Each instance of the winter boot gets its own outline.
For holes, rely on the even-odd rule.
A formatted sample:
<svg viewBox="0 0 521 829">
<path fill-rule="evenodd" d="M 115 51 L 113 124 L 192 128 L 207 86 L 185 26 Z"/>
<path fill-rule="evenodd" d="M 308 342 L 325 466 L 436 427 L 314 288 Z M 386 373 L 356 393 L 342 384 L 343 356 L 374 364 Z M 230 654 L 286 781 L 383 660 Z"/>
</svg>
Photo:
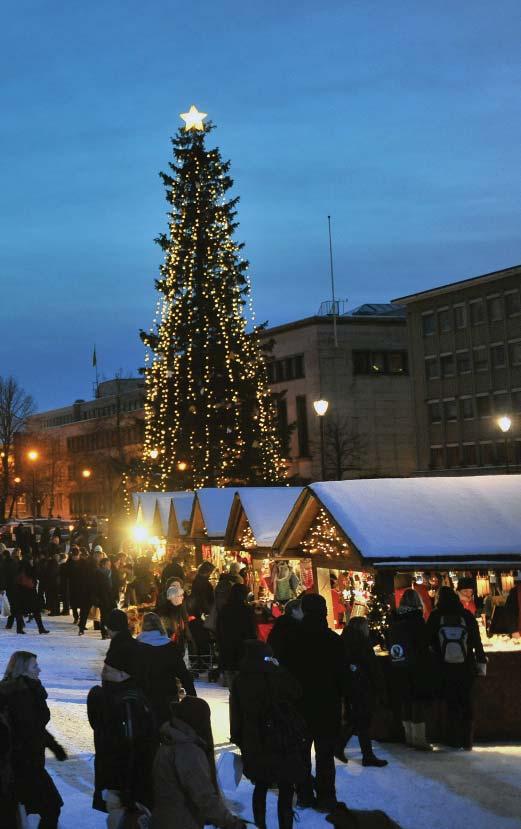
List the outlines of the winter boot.
<svg viewBox="0 0 521 829">
<path fill-rule="evenodd" d="M 413 745 L 412 728 L 412 721 L 402 721 L 403 726 L 405 735 L 405 744 L 411 746 Z"/>
<path fill-rule="evenodd" d="M 411 723 L 412 739 L 412 745 L 415 749 L 425 751 L 432 751 L 433 749 L 432 745 L 426 741 L 426 726 L 425 721 L 421 723 Z"/>
</svg>

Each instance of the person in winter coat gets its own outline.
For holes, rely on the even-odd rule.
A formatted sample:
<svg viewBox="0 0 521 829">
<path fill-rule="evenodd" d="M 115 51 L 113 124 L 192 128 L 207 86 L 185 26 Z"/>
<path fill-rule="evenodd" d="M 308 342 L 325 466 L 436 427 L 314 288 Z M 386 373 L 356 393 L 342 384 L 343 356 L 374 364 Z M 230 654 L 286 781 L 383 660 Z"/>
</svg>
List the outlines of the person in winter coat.
<svg viewBox="0 0 521 829">
<path fill-rule="evenodd" d="M 172 556 L 170 560 L 163 569 L 161 576 L 161 589 L 164 593 L 170 584 L 170 579 L 178 579 L 181 585 L 183 585 L 185 581 L 185 574 L 183 568 L 178 562 L 176 557 Z"/>
<path fill-rule="evenodd" d="M 298 713 L 296 706 L 302 694 L 299 684 L 289 672 L 279 666 L 269 645 L 259 641 L 248 641 L 240 670 L 233 683 L 230 698 L 230 725 L 232 742 L 240 747 L 244 773 L 255 785 L 252 802 L 255 825 L 260 829 L 266 829 L 266 798 L 268 789 L 276 782 L 278 790 L 278 815 L 279 829 L 293 829 L 293 814 L 292 805 L 295 786 L 304 783 L 306 776 L 303 748 L 305 737 L 305 726 Z"/>
<path fill-rule="evenodd" d="M 426 740 L 426 704 L 431 695 L 430 659 L 425 639 L 424 605 L 417 591 L 409 587 L 402 595 L 399 607 L 393 612 L 387 638 L 391 664 L 391 681 L 394 699 L 399 700 L 406 744 L 421 750 L 432 750 L 432 746 Z"/>
<path fill-rule="evenodd" d="M 189 623 L 188 613 L 186 607 L 185 597 L 183 588 L 179 581 L 173 580 L 168 587 L 164 596 L 159 602 L 157 606 L 157 612 L 161 619 L 167 634 L 179 647 L 184 654 L 187 643 L 193 644 Z"/>
<path fill-rule="evenodd" d="M 357 734 L 362 756 L 362 766 L 385 767 L 388 761 L 375 757 L 370 736 L 371 721 L 378 699 L 383 696 L 383 679 L 379 673 L 376 656 L 370 640 L 370 632 L 367 619 L 363 617 L 352 617 L 340 636 L 344 650 L 346 695 L 345 704 L 350 713 L 350 727 Z M 345 742 L 340 751 L 335 755 L 347 763 L 344 753 Z"/>
<path fill-rule="evenodd" d="M 78 621 L 79 635 L 83 635 L 86 628 L 89 612 L 91 608 L 95 603 L 95 595 L 96 567 L 93 561 L 86 551 L 81 552 L 77 568 L 71 569 L 70 574 L 70 581 L 71 601 L 72 607 L 79 611 Z"/>
<path fill-rule="evenodd" d="M 10 606 L 10 614 L 7 619 L 6 625 L 6 629 L 12 629 L 17 613 L 16 602 L 18 598 L 17 593 L 16 583 L 21 564 L 21 548 L 15 548 L 10 557 L 8 552 L 4 558 L 3 565 L 3 584 Z M 21 622 L 23 630 L 23 616 Z"/>
<path fill-rule="evenodd" d="M 158 725 L 168 721 L 170 716 L 170 703 L 178 701 L 178 680 L 186 693 L 192 696 L 197 696 L 192 678 L 183 659 L 183 650 L 168 637 L 159 616 L 154 613 L 146 613 L 143 618 L 142 632 L 137 636 L 137 641 L 145 645 L 146 649 L 141 651 L 146 666 L 144 673 L 146 684 L 145 690 L 155 715 Z"/>
<path fill-rule="evenodd" d="M 296 632 L 292 649 L 285 656 L 285 665 L 301 685 L 303 693 L 300 708 L 307 725 L 308 737 L 305 748 L 305 755 L 307 776 L 305 782 L 297 788 L 299 804 L 303 807 L 316 806 L 319 811 L 330 811 L 336 803 L 334 751 L 338 733 L 340 729 L 344 673 L 343 669 L 344 659 L 343 647 L 338 635 L 329 629 L 327 622 L 327 608 L 325 599 L 318 594 L 304 594 L 301 601 L 303 618 Z M 317 801 L 315 805 L 311 770 L 311 750 L 313 742 L 315 746 Z"/>
<path fill-rule="evenodd" d="M 518 575 L 515 579 L 516 582 L 509 592 L 505 606 L 505 615 L 508 632 L 515 638 L 521 637 L 521 580 L 518 570 Z"/>
<path fill-rule="evenodd" d="M 89 722 L 94 732 L 95 761 L 94 766 L 95 782 L 93 809 L 109 812 L 108 829 L 117 829 L 125 809 L 139 803 L 151 809 L 153 799 L 151 770 L 158 743 L 157 724 L 151 707 L 145 695 L 134 679 L 120 667 L 115 654 L 107 655 L 101 676 L 103 685 L 91 687 L 87 699 L 87 711 Z"/>
<path fill-rule="evenodd" d="M 69 600 L 70 606 L 72 610 L 74 623 L 78 625 L 79 619 L 80 568 L 80 552 L 79 547 L 71 545 L 69 559 L 66 566 L 66 588 Z"/>
<path fill-rule="evenodd" d="M 44 628 L 41 616 L 40 607 L 40 600 L 37 591 L 36 571 L 30 560 L 26 559 L 21 562 L 18 574 L 16 578 L 15 593 L 16 618 L 17 634 L 24 634 L 24 623 L 23 619 L 24 615 L 32 614 L 37 624 L 38 630 L 40 634 L 49 634 L 48 630 Z"/>
<path fill-rule="evenodd" d="M 232 587 L 227 601 L 218 616 L 217 629 L 217 638 L 219 646 L 220 664 L 225 676 L 227 686 L 230 687 L 234 676 L 237 671 L 244 656 L 245 642 L 256 638 L 256 629 L 253 608 L 247 604 L 248 592 L 247 585 L 236 583 Z"/>
<path fill-rule="evenodd" d="M 290 657 L 294 644 L 294 638 L 297 636 L 300 624 L 303 618 L 303 614 L 300 598 L 289 601 L 285 606 L 283 614 L 275 619 L 272 629 L 268 636 L 267 642 L 273 650 L 275 656 L 279 662 L 284 665 Z"/>
<path fill-rule="evenodd" d="M 474 723 L 474 688 L 476 676 L 486 674 L 486 658 L 480 636 L 478 624 L 472 613 L 464 609 L 457 594 L 450 587 L 442 587 L 439 591 L 437 603 L 426 624 L 426 640 L 436 656 L 438 671 L 441 677 L 442 695 L 447 705 L 447 730 L 446 743 L 454 747 L 472 751 Z"/>
<path fill-rule="evenodd" d="M 25 651 L 17 651 L 10 657 L 4 677 L 0 684 L 0 695 L 8 711 L 12 742 L 12 759 L 15 801 L 24 805 L 27 814 L 40 814 L 39 829 L 57 829 L 60 812 L 63 801 L 52 779 L 45 769 L 45 749 L 49 748 L 60 762 L 68 758 L 66 753 L 46 728 L 51 716 L 46 702 L 47 694 L 39 679 L 40 671 L 36 655 Z"/>
<path fill-rule="evenodd" d="M 60 567 L 59 563 L 60 557 L 59 546 L 55 543 L 50 545 L 51 549 L 47 559 L 47 564 L 45 570 L 45 585 L 46 607 L 50 616 L 56 616 L 60 615 L 59 585 L 60 575 Z"/>
<path fill-rule="evenodd" d="M 204 561 L 198 568 L 197 573 L 193 582 L 189 600 L 189 613 L 197 619 L 199 619 L 204 615 L 208 615 L 214 604 L 214 590 L 212 585 L 209 580 L 210 576 L 216 567 L 209 561 Z"/>
<path fill-rule="evenodd" d="M 200 698 L 187 696 L 179 703 L 172 705 L 172 715 L 170 721 L 161 727 L 160 736 L 161 743 L 156 755 L 153 768 L 154 802 L 150 829 L 172 829 L 176 827 L 184 829 L 201 829 L 208 824 L 225 829 L 245 829 L 245 823 L 229 811 L 223 801 L 217 784 L 209 705 Z"/>
<path fill-rule="evenodd" d="M 114 595 L 112 587 L 111 572 L 111 563 L 108 557 L 100 560 L 100 563 L 95 575 L 95 589 L 97 605 L 100 609 L 100 624 L 101 638 L 104 639 L 108 638 L 107 625 L 107 620 L 111 611 L 115 606 Z"/>
</svg>

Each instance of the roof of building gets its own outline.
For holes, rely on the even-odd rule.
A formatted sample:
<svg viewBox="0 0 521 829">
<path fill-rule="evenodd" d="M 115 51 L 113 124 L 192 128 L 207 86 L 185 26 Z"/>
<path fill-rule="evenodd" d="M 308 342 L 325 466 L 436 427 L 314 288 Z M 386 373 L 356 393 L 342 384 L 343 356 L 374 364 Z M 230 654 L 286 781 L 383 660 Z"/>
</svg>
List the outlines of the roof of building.
<svg viewBox="0 0 521 829">
<path fill-rule="evenodd" d="M 237 493 L 258 547 L 272 547 L 277 536 L 295 504 L 303 488 L 299 487 L 243 487 L 238 489 Z"/>
<path fill-rule="evenodd" d="M 397 304 L 387 303 L 365 303 L 347 312 L 346 316 L 359 317 L 376 317 L 406 317 L 406 309 L 401 307 Z"/>
<path fill-rule="evenodd" d="M 178 527 L 181 535 L 187 535 L 189 530 L 189 525 L 193 503 L 196 494 L 192 491 L 177 491 L 168 494 L 172 497 L 171 498 L 175 512 Z"/>
<path fill-rule="evenodd" d="M 374 563 L 407 559 L 481 557 L 521 556 L 521 475 L 497 475 L 493 476 L 356 480 L 314 483 L 309 488 L 362 555 Z"/>
<path fill-rule="evenodd" d="M 334 318 L 339 326 L 350 325 L 366 325 L 371 324 L 406 325 L 406 318 L 405 313 L 401 312 L 396 313 L 396 307 L 394 314 L 388 313 L 380 314 L 368 312 L 355 314 L 348 312 L 336 317 L 330 314 L 322 315 L 315 315 L 297 320 L 277 325 L 264 329 L 259 333 L 264 340 L 278 333 L 313 326 L 323 326 L 331 323 L 332 325 Z M 378 304 L 367 304 L 367 307 L 371 305 L 376 308 Z M 362 305 L 358 307 L 360 309 L 366 307 Z M 380 304 L 383 306 L 387 304 Z"/>
<path fill-rule="evenodd" d="M 435 295 L 447 293 L 469 287 L 474 287 L 488 282 L 492 282 L 510 276 L 516 275 L 516 271 L 521 276 L 521 265 L 516 265 L 508 268 L 496 271 L 454 282 L 445 284 L 429 289 L 401 297 L 392 300 L 392 303 L 405 305 L 413 302 L 422 300 Z"/>
<path fill-rule="evenodd" d="M 234 496 L 237 490 L 234 488 L 203 488 L 197 491 L 197 498 L 208 537 L 213 538 L 224 538 L 228 520 Z"/>
</svg>

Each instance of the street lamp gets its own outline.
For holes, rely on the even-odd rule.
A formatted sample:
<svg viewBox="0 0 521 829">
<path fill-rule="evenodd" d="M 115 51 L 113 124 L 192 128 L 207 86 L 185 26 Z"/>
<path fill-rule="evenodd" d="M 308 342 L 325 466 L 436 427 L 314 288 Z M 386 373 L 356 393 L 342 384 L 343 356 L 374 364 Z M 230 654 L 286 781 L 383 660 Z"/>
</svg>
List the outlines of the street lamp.
<svg viewBox="0 0 521 829">
<path fill-rule="evenodd" d="M 314 409 L 319 418 L 320 424 L 320 442 L 321 464 L 321 479 L 325 481 L 325 458 L 324 435 L 324 416 L 328 410 L 329 402 L 322 398 L 313 402 Z"/>
<path fill-rule="evenodd" d="M 92 470 L 88 469 L 83 469 L 81 474 L 84 479 L 88 479 L 90 478 L 92 474 Z"/>
<path fill-rule="evenodd" d="M 32 468 L 32 500 L 33 522 L 33 536 L 35 536 L 36 518 L 36 473 L 35 464 L 39 457 L 39 453 L 35 450 L 29 450 L 27 453 L 27 459 L 31 462 Z"/>
<path fill-rule="evenodd" d="M 498 418 L 497 423 L 501 431 L 505 436 L 505 459 L 506 473 L 509 474 L 508 443 L 508 435 L 512 425 L 512 420 L 509 416 L 505 415 Z"/>
<path fill-rule="evenodd" d="M 188 463 L 185 461 L 179 461 L 177 465 L 177 467 L 178 471 L 183 472 L 187 470 L 188 468 Z"/>
</svg>

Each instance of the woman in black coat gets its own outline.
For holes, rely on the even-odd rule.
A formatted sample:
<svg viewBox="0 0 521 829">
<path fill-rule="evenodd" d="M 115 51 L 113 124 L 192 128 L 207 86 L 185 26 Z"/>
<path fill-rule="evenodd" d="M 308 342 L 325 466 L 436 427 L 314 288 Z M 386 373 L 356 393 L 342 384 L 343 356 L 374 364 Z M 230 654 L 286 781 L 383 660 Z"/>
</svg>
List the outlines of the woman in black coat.
<svg viewBox="0 0 521 829">
<path fill-rule="evenodd" d="M 383 683 L 378 670 L 377 659 L 371 644 L 368 622 L 364 617 L 353 617 L 340 635 L 344 650 L 345 672 L 347 695 L 345 705 L 349 710 L 352 729 L 356 732 L 362 753 L 362 765 L 367 766 L 383 767 L 387 765 L 387 761 L 378 758 L 374 755 L 371 739 L 369 735 L 372 716 L 378 700 L 382 695 Z M 339 758 L 346 761 L 344 756 Z"/>
<path fill-rule="evenodd" d="M 217 625 L 217 635 L 220 658 L 220 665 L 224 673 L 229 688 L 234 675 L 238 670 L 244 656 L 245 648 L 245 641 L 257 638 L 253 609 L 247 602 L 249 590 L 245 584 L 233 584 L 228 599 L 218 616 Z"/>
<path fill-rule="evenodd" d="M 37 578 L 35 568 L 28 559 L 23 559 L 16 578 L 15 591 L 16 620 L 17 634 L 25 634 L 23 616 L 32 614 L 37 624 L 39 633 L 46 634 L 50 632 L 44 628 L 41 616 L 41 602 L 37 592 Z"/>
<path fill-rule="evenodd" d="M 391 664 L 391 681 L 393 697 L 400 706 L 401 718 L 404 728 L 406 744 L 421 750 L 432 750 L 432 746 L 426 740 L 426 703 L 432 695 L 433 674 L 429 653 L 425 639 L 424 607 L 419 593 L 409 587 L 402 595 L 399 607 L 392 614 L 390 627 L 387 632 L 387 638 Z"/>
<path fill-rule="evenodd" d="M 3 679 L 0 683 L 0 694 L 9 714 L 13 748 L 12 759 L 14 778 L 14 790 L 16 802 L 23 804 L 27 813 L 40 814 L 39 829 L 57 829 L 60 812 L 63 802 L 51 778 L 45 769 L 45 749 L 49 747 L 59 761 L 65 760 L 67 756 L 64 750 L 46 729 L 51 716 L 46 703 L 47 694 L 39 680 L 40 669 L 38 665 L 36 655 L 21 650 L 12 654 Z"/>
<path fill-rule="evenodd" d="M 473 614 L 464 608 L 457 594 L 449 587 L 440 587 L 437 603 L 426 624 L 426 640 L 436 657 L 437 667 L 441 680 L 441 691 L 447 707 L 447 728 L 446 743 L 451 746 L 472 751 L 474 723 L 474 688 L 476 676 L 485 675 L 487 662 L 480 636 L 478 624 Z"/>
<path fill-rule="evenodd" d="M 292 802 L 295 786 L 304 782 L 307 776 L 303 753 L 303 743 L 305 739 L 305 726 L 296 708 L 302 692 L 298 682 L 284 669 L 279 667 L 268 644 L 255 640 L 246 643 L 246 654 L 231 689 L 230 710 L 231 741 L 240 747 L 245 775 L 255 784 L 252 801 L 255 824 L 260 829 L 266 829 L 266 799 L 268 788 L 275 782 L 278 787 L 278 811 L 279 829 L 291 829 L 293 822 Z"/>
</svg>

